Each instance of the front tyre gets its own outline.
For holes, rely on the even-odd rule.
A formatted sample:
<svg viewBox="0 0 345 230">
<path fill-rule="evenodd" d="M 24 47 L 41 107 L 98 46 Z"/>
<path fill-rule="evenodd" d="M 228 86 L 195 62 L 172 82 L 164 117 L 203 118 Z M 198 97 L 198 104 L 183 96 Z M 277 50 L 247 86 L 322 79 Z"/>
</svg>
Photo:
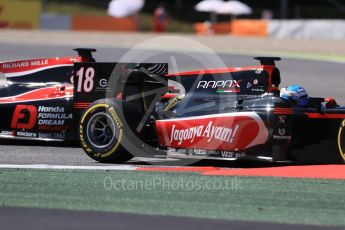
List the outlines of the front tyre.
<svg viewBox="0 0 345 230">
<path fill-rule="evenodd" d="M 345 119 L 341 122 L 338 134 L 338 147 L 339 153 L 343 162 L 345 163 Z"/>
<path fill-rule="evenodd" d="M 98 101 L 94 103 L 87 109 L 83 113 L 81 117 L 79 130 L 81 146 L 88 156 L 99 162 L 106 163 L 122 163 L 130 160 L 133 156 L 123 147 L 124 135 L 124 127 L 125 121 L 121 115 L 117 113 L 118 107 L 115 102 L 108 100 L 104 100 L 102 101 Z"/>
</svg>

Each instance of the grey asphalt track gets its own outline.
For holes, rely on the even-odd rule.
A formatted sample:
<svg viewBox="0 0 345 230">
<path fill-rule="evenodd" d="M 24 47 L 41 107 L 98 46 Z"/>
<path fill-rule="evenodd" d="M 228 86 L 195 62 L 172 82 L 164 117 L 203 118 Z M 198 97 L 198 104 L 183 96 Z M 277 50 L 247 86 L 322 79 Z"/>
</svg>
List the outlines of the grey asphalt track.
<svg viewBox="0 0 345 230">
<path fill-rule="evenodd" d="M 220 220 L 192 218 L 174 217 L 118 213 L 75 211 L 71 211 L 47 209 L 19 208 L 7 207 L 0 207 L 0 225 L 1 229 L 21 230 L 24 229 L 29 230 L 33 229 L 37 230 L 50 229 L 54 230 L 63 229 L 87 230 L 102 229 L 145 229 L 156 230 L 197 229 L 201 230 L 216 229 L 240 229 L 242 230 L 251 229 L 262 230 L 271 229 L 292 230 L 296 230 L 343 229 L 342 227 L 328 227 L 322 226 L 300 225 L 272 223 Z"/>
</svg>

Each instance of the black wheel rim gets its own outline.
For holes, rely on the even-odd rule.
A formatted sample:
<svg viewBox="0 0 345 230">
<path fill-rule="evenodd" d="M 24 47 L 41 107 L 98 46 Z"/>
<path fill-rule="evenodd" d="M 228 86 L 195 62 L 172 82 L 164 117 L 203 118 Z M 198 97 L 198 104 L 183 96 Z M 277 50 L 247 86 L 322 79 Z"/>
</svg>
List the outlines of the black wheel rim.
<svg viewBox="0 0 345 230">
<path fill-rule="evenodd" d="M 104 112 L 99 112 L 101 113 L 94 114 L 89 120 L 87 124 L 87 135 L 88 139 L 94 147 L 98 148 L 100 149 L 109 147 L 113 142 L 115 138 L 115 124 L 113 120 L 110 115 Z"/>
</svg>

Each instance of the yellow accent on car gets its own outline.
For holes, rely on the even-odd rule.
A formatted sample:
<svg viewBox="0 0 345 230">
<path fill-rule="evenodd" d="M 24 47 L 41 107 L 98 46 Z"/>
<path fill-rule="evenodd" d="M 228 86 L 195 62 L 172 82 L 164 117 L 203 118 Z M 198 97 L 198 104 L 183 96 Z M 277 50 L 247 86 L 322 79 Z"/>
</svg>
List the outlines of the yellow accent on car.
<svg viewBox="0 0 345 230">
<path fill-rule="evenodd" d="M 114 153 L 119 146 L 121 142 L 123 135 L 123 128 L 122 123 L 120 118 L 114 109 L 111 108 L 107 110 L 109 111 L 109 112 L 113 117 L 119 129 L 119 137 L 118 137 L 116 145 L 109 151 L 108 152 L 101 155 L 102 158 L 107 157 Z"/>
<path fill-rule="evenodd" d="M 96 104 L 88 109 L 84 114 L 81 120 L 81 125 L 83 124 L 87 115 L 92 111 L 97 108 L 106 108 L 112 116 L 114 118 L 115 122 L 119 129 L 119 137 L 118 137 L 116 145 L 109 151 L 100 155 L 100 157 L 104 158 L 109 156 L 114 153 L 119 146 L 121 142 L 123 135 L 122 123 L 121 120 L 113 108 L 112 110 L 109 109 L 110 105 L 106 104 Z M 82 143 L 84 143 L 83 147 L 87 149 L 90 149 L 85 142 Z M 80 139 L 84 141 L 84 137 L 82 135 L 82 133 L 80 133 Z M 99 155 L 99 154 L 100 153 L 96 154 Z"/>
<path fill-rule="evenodd" d="M 121 128 L 120 130 L 118 140 L 116 144 L 111 150 L 106 153 L 102 154 L 101 157 L 104 158 L 109 156 L 114 153 L 119 146 L 121 142 L 123 134 L 123 130 Z"/>
<path fill-rule="evenodd" d="M 83 123 L 87 114 L 94 109 L 101 107 L 109 108 L 108 107 L 110 106 L 107 104 L 97 104 L 93 106 L 88 109 L 84 114 L 81 120 L 81 123 Z"/>
<path fill-rule="evenodd" d="M 345 154 L 341 145 L 341 135 L 343 130 L 345 126 L 345 121 L 344 119 L 339 129 L 338 136 L 338 146 L 340 154 L 344 161 L 345 161 Z"/>
</svg>

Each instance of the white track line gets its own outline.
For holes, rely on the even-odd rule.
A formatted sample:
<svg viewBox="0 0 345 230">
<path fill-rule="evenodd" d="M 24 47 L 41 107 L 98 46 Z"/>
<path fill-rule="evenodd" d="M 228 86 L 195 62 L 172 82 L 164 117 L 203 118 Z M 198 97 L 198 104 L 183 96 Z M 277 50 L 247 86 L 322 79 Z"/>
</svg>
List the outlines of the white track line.
<svg viewBox="0 0 345 230">
<path fill-rule="evenodd" d="M 40 164 L 24 165 L 4 164 L 0 164 L 0 169 L 29 169 L 58 170 L 91 170 L 112 171 L 133 171 L 137 169 L 139 167 L 135 166 L 126 165 L 100 166 L 79 166 L 59 165 L 54 165 Z"/>
</svg>

